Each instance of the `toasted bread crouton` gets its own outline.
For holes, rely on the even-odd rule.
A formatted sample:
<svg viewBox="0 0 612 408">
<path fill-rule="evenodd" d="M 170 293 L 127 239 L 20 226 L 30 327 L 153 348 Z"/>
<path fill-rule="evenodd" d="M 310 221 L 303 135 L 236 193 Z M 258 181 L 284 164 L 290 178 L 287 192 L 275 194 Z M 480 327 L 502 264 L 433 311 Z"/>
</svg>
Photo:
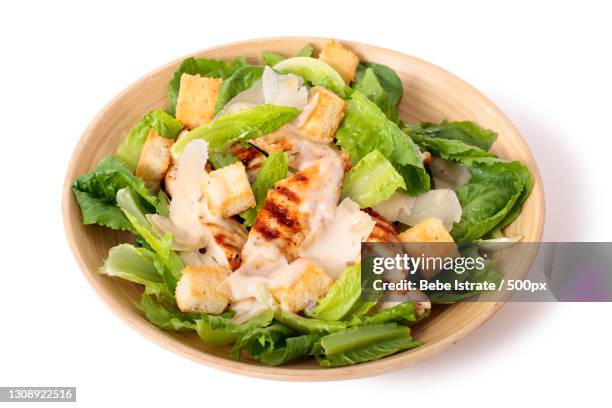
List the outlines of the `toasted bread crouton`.
<svg viewBox="0 0 612 408">
<path fill-rule="evenodd" d="M 445 228 L 441 220 L 434 218 L 429 218 L 420 222 L 413 227 L 408 229 L 399 235 L 400 241 L 404 243 L 412 243 L 406 248 L 411 255 L 417 257 L 423 255 L 429 258 L 441 257 L 439 258 L 451 257 L 453 258 L 459 256 L 458 251 L 452 237 Z M 440 270 L 432 267 L 428 268 L 421 268 L 420 275 L 428 279 L 436 275 Z"/>
<path fill-rule="evenodd" d="M 206 196 L 209 208 L 215 215 L 225 218 L 228 218 L 256 205 L 256 203 L 247 175 L 244 165 L 240 162 L 237 162 L 209 173 L 206 189 L 207 191 Z"/>
<path fill-rule="evenodd" d="M 312 112 L 306 121 L 300 128 L 309 139 L 319 142 L 326 143 L 331 143 L 338 127 L 344 116 L 344 111 L 348 103 L 334 93 L 320 86 L 315 86 L 311 91 L 308 102 L 317 101 Z"/>
<path fill-rule="evenodd" d="M 185 127 L 192 129 L 203 125 L 213 120 L 215 113 L 215 107 L 222 80 L 221 78 L 215 78 L 201 77 L 197 75 L 192 75 L 184 73 L 181 77 L 180 84 L 179 93 L 176 105 L 176 119 L 180 121 Z"/>
<path fill-rule="evenodd" d="M 230 272 L 227 269 L 214 266 L 188 266 L 183 269 L 182 275 L 176 287 L 176 298 L 177 304 L 181 311 L 185 312 L 200 313 L 206 313 L 216 315 L 222 314 L 227 307 L 229 302 L 227 295 L 217 289 L 220 283 L 223 282 Z"/>
<path fill-rule="evenodd" d="M 355 79 L 356 69 L 359 62 L 358 56 L 344 47 L 343 45 L 333 40 L 329 40 L 318 57 L 336 70 L 347 84 Z"/>
<path fill-rule="evenodd" d="M 272 289 L 271 293 L 281 305 L 282 308 L 296 313 L 306 308 L 309 304 L 314 305 L 316 301 L 325 295 L 333 283 L 333 279 L 324 273 L 320 267 L 308 259 L 300 258 L 292 262 L 283 273 L 286 273 L 294 277 L 288 287 L 280 286 Z"/>
<path fill-rule="evenodd" d="M 151 185 L 158 184 L 163 179 L 170 164 L 171 157 L 170 152 L 170 148 L 173 144 L 173 140 L 162 137 L 157 134 L 154 129 L 150 129 L 135 170 L 136 176 L 141 177 L 146 183 Z"/>
</svg>

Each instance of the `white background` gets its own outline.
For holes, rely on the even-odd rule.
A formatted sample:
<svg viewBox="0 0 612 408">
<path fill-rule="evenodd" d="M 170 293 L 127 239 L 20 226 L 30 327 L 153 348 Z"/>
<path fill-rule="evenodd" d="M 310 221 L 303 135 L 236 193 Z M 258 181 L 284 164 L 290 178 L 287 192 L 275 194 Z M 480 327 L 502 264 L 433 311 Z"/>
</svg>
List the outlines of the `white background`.
<svg viewBox="0 0 612 408">
<path fill-rule="evenodd" d="M 79 406 L 285 406 L 473 406 L 602 405 L 609 394 L 611 304 L 508 304 L 481 329 L 440 356 L 382 377 L 331 383 L 286 383 L 245 378 L 198 365 L 152 344 L 120 321 L 102 304 L 79 271 L 64 237 L 60 206 L 62 181 L 70 155 L 88 121 L 119 91 L 158 66 L 200 49 L 242 39 L 281 35 L 309 35 L 350 39 L 390 48 L 428 60 L 451 71 L 481 90 L 505 111 L 527 140 L 540 166 L 547 198 L 545 240 L 610 241 L 610 114 L 612 89 L 611 12 L 600 3 L 493 2 L 321 1 L 249 1 L 147 2 L 139 5 L 126 0 L 97 2 L 2 2 L 0 32 L 2 175 L 2 256 L 0 286 L 0 386 L 77 385 Z"/>
</svg>

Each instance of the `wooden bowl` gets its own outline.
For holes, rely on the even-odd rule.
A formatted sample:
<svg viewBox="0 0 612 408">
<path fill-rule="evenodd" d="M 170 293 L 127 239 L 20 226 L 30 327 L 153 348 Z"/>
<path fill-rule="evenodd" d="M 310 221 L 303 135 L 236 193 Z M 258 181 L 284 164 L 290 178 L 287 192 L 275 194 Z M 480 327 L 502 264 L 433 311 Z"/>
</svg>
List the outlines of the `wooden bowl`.
<svg viewBox="0 0 612 408">
<path fill-rule="evenodd" d="M 125 234 L 100 227 L 83 225 L 79 208 L 71 191 L 71 183 L 79 176 L 91 170 L 101 157 L 114 151 L 124 136 L 145 113 L 155 108 L 163 108 L 167 105 L 166 94 L 167 85 L 182 59 L 165 65 L 142 78 L 115 97 L 95 118 L 86 130 L 75 149 L 67 170 L 63 194 L 63 216 L 67 237 L 80 268 L 103 301 L 121 318 L 144 336 L 166 348 L 198 362 L 232 372 L 251 376 L 287 380 L 334 380 L 375 375 L 390 371 L 427 358 L 439 353 L 477 329 L 501 307 L 503 302 L 468 302 L 440 308 L 428 319 L 413 328 L 414 336 L 424 342 L 424 346 L 373 362 L 340 368 L 320 368 L 316 361 L 307 361 L 280 367 L 269 367 L 247 359 L 239 362 L 230 359 L 228 348 L 215 347 L 202 342 L 195 333 L 164 332 L 151 325 L 133 303 L 142 291 L 139 286 L 123 280 L 100 275 L 96 272 L 107 255 L 109 248 L 128 239 Z M 416 58 L 378 47 L 347 41 L 341 41 L 364 60 L 386 64 L 396 71 L 403 83 L 405 91 L 399 110 L 402 120 L 409 122 L 452 120 L 470 120 L 497 132 L 499 136 L 492 150 L 502 158 L 518 160 L 529 167 L 535 180 L 535 186 L 519 218 L 507 228 L 510 234 L 523 236 L 525 241 L 537 242 L 541 238 L 544 216 L 544 198 L 541 180 L 536 164 L 526 144 L 509 120 L 491 101 L 462 80 L 436 66 Z M 326 40 L 321 38 L 293 37 L 258 39 L 223 45 L 195 53 L 194 56 L 231 60 L 237 56 L 244 56 L 250 62 L 261 63 L 262 51 L 267 50 L 286 55 L 295 55 L 305 43 L 310 43 L 320 50 Z M 519 267 L 526 272 L 532 261 L 527 258 Z"/>
</svg>

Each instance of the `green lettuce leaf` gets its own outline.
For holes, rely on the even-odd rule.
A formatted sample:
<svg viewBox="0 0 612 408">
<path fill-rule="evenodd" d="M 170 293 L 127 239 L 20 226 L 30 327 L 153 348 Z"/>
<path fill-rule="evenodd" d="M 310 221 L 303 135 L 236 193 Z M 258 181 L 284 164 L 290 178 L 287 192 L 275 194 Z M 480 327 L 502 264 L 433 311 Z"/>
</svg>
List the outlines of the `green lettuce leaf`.
<svg viewBox="0 0 612 408">
<path fill-rule="evenodd" d="M 350 321 L 353 326 L 362 325 L 381 324 L 394 322 L 400 324 L 409 325 L 417 321 L 415 310 L 415 306 L 413 302 L 404 302 L 397 305 L 381 311 L 373 315 L 359 316 L 354 316 Z"/>
<path fill-rule="evenodd" d="M 192 130 L 173 145 L 171 151 L 175 159 L 179 157 L 188 143 L 195 139 L 201 139 L 208 142 L 210 150 L 219 150 L 239 141 L 244 141 L 271 133 L 292 120 L 299 114 L 299 110 L 291 107 L 279 106 L 265 104 L 256 107 L 242 110 L 236 113 L 225 115 L 213 121 Z"/>
<path fill-rule="evenodd" d="M 387 95 L 389 104 L 394 107 L 397 106 L 403 95 L 404 91 L 401 80 L 393 70 L 387 66 L 380 64 L 362 61 L 358 64 L 356 76 L 358 81 L 363 76 L 368 69 L 371 69 L 379 83 Z"/>
<path fill-rule="evenodd" d="M 349 327 L 348 322 L 334 321 L 326 321 L 318 319 L 303 317 L 293 313 L 284 310 L 279 308 L 275 311 L 274 318 L 289 327 L 300 333 L 309 334 L 307 333 L 330 332 L 340 331 Z"/>
<path fill-rule="evenodd" d="M 244 333 L 236 341 L 232 350 L 232 357 L 239 361 L 242 350 L 247 351 L 250 356 L 256 358 L 263 353 L 272 351 L 276 348 L 281 348 L 277 346 L 287 338 L 295 335 L 295 331 L 281 324 L 277 323 L 266 327 L 255 328 Z"/>
<path fill-rule="evenodd" d="M 299 336 L 287 338 L 283 347 L 276 348 L 272 350 L 264 352 L 255 357 L 257 360 L 266 364 L 274 366 L 278 366 L 301 358 L 309 356 L 316 342 L 320 339 L 321 335 L 319 334 L 307 334 Z"/>
<path fill-rule="evenodd" d="M 482 148 L 489 146 L 494 142 L 496 134 L 491 131 L 480 128 L 470 122 L 445 122 L 439 125 L 424 124 L 425 128 L 415 125 L 407 126 L 404 130 L 414 141 L 437 157 L 464 165 L 469 171 L 471 175 L 469 183 L 457 189 L 457 195 L 462 207 L 462 217 L 459 223 L 455 224 L 451 233 L 456 242 L 470 242 L 478 239 L 491 232 L 506 227 L 519 215 L 523 204 L 533 188 L 533 180 L 527 167 L 520 163 L 501 160 Z"/>
<path fill-rule="evenodd" d="M 145 293 L 149 294 L 153 294 L 159 297 L 163 295 L 168 296 L 172 295 L 167 290 L 163 277 L 163 264 L 160 258 L 153 252 L 145 248 L 138 248 L 128 244 L 121 244 L 110 249 L 108 256 L 103 265 L 99 270 L 99 273 L 114 277 L 118 277 L 145 286 Z"/>
<path fill-rule="evenodd" d="M 423 123 L 419 126 L 423 136 L 436 139 L 457 140 L 484 150 L 489 150 L 497 137 L 496 133 L 488 129 L 482 128 L 472 122 L 467 121 L 455 122 L 449 122 L 445 119 L 441 124 Z"/>
<path fill-rule="evenodd" d="M 166 268 L 169 270 L 173 279 L 168 281 L 170 291 L 174 292 L 175 287 L 184 266 L 177 253 L 170 249 L 172 241 L 172 234 L 166 233 L 162 238 L 157 235 L 149 221 L 145 217 L 146 211 L 141 205 L 137 197 L 134 192 L 129 186 L 118 191 L 116 200 L 121 209 L 136 231 L 161 259 Z"/>
<path fill-rule="evenodd" d="M 343 343 L 342 351 L 337 351 L 333 353 L 327 352 L 327 348 L 324 347 L 325 353 L 323 357 L 318 357 L 320 365 L 326 367 L 336 367 L 356 364 L 369 361 L 377 360 L 396 353 L 400 351 L 417 347 L 421 345 L 420 341 L 413 340 L 408 333 L 391 327 L 395 325 L 386 325 L 384 326 L 363 326 L 353 330 L 363 331 L 366 336 L 373 338 L 367 342 L 360 342 L 350 338 L 359 336 L 364 337 L 358 332 L 349 333 L 349 331 L 332 334 L 321 339 L 321 344 L 325 343 L 330 345 L 329 348 L 337 343 Z M 363 343 L 352 347 L 345 347 L 351 343 Z M 337 336 L 332 339 L 325 339 L 332 336 Z M 386 326 L 392 326 L 387 329 Z"/>
<path fill-rule="evenodd" d="M 192 75 L 198 75 L 203 77 L 226 78 L 230 77 L 236 69 L 240 68 L 243 64 L 243 59 L 236 59 L 234 64 L 230 64 L 224 61 L 217 60 L 213 59 L 189 57 L 182 62 L 178 70 L 174 73 L 173 77 L 169 83 L 167 94 L 169 105 L 168 111 L 173 114 L 175 113 L 177 99 L 179 92 L 181 76 L 185 73 Z"/>
<path fill-rule="evenodd" d="M 190 330 L 195 330 L 196 327 L 193 321 L 193 316 L 179 311 L 169 310 L 154 300 L 146 291 L 142 296 L 141 300 L 138 306 L 145 314 L 146 318 L 154 325 L 163 330 L 183 331 Z"/>
<path fill-rule="evenodd" d="M 230 77 L 224 80 L 221 86 L 217 100 L 215 110 L 217 113 L 234 97 L 238 94 L 250 88 L 262 77 L 263 71 L 263 67 L 255 66 L 245 66 L 235 71 Z"/>
<path fill-rule="evenodd" d="M 145 143 L 150 130 L 152 129 L 160 136 L 170 139 L 175 140 L 182 128 L 182 124 L 171 115 L 161 110 L 153 110 L 146 114 L 144 118 L 138 123 L 134 127 L 119 146 L 116 152 L 117 156 L 126 162 L 131 171 L 135 169 L 141 154 L 142 149 Z"/>
<path fill-rule="evenodd" d="M 265 65 L 267 65 L 271 67 L 282 61 L 286 59 L 286 58 L 276 53 L 275 53 L 268 51 L 263 51 L 262 56 Z"/>
<path fill-rule="evenodd" d="M 356 163 L 369 153 L 376 149 L 387 158 L 404 179 L 407 192 L 411 195 L 416 195 L 428 191 L 430 186 L 430 179 L 423 166 L 419 150 L 410 137 L 401 131 L 397 125 L 387 119 L 383 112 L 372 102 L 359 92 L 355 90 L 349 100 L 344 119 L 336 134 L 337 142 L 349 155 L 353 163 Z"/>
<path fill-rule="evenodd" d="M 430 152 L 434 156 L 447 160 L 463 162 L 465 158 L 478 157 L 495 157 L 492 153 L 475 146 L 466 143 L 460 140 L 427 137 L 412 128 L 405 128 L 406 133 L 423 149 Z"/>
<path fill-rule="evenodd" d="M 513 178 L 498 178 L 494 177 L 477 182 L 471 182 L 457 189 L 456 193 L 463 211 L 459 223 L 454 224 L 451 234 L 456 242 L 470 242 L 478 239 L 499 225 L 512 209 L 522 192 L 522 184 Z"/>
<path fill-rule="evenodd" d="M 345 175 L 341 194 L 342 198 L 349 197 L 358 204 L 362 208 L 371 207 L 378 203 L 387 199 L 398 189 L 406 189 L 406 185 L 403 178 L 395 169 L 389 161 L 376 149 L 374 149 L 364 157 Z"/>
<path fill-rule="evenodd" d="M 227 345 L 232 344 L 243 335 L 258 328 L 262 328 L 267 326 L 272 322 L 274 315 L 271 310 L 268 310 L 248 321 L 241 324 L 236 323 L 231 319 L 231 315 L 224 315 L 216 316 L 204 314 L 196 321 L 198 335 L 203 341 L 218 345 Z"/>
<path fill-rule="evenodd" d="M 305 312 L 310 317 L 325 321 L 337 321 L 343 318 L 353 306 L 360 296 L 361 290 L 361 264 L 356 264 L 347 267 L 333 284 L 324 298 L 313 308 Z"/>
<path fill-rule="evenodd" d="M 401 82 L 395 73 L 387 67 L 375 64 L 378 67 L 385 67 L 382 69 L 378 68 L 380 73 L 382 71 L 384 76 L 389 70 L 392 77 L 381 76 L 377 75 L 375 69 L 360 62 L 357 71 L 356 79 L 353 85 L 353 89 L 360 92 L 377 105 L 389 120 L 397 124 L 399 120 L 397 107 L 399 100 L 403 94 L 403 88 Z M 391 81 L 386 82 L 387 89 L 384 88 L 381 82 L 388 79 Z"/>
<path fill-rule="evenodd" d="M 517 161 L 505 161 L 493 158 L 476 158 L 468 160 L 463 160 L 469 169 L 474 182 L 491 178 L 511 178 L 517 181 L 521 184 L 521 190 L 520 195 L 515 204 L 500 223 L 496 227 L 496 229 L 501 229 L 507 226 L 518 217 L 525 201 L 533 189 L 534 182 L 528 167 Z"/>
<path fill-rule="evenodd" d="M 276 182 L 287 177 L 288 171 L 288 156 L 283 152 L 273 152 L 264 161 L 260 169 L 252 186 L 252 190 L 256 201 L 256 207 L 243 211 L 240 215 L 244 220 L 245 226 L 253 226 L 257 213 L 263 205 L 268 191 Z"/>
<path fill-rule="evenodd" d="M 308 44 L 305 44 L 303 48 L 298 52 L 297 56 L 302 57 L 313 57 L 314 49 L 314 48 L 311 44 L 307 43 Z"/>
<path fill-rule="evenodd" d="M 134 191 L 152 207 L 159 207 L 159 199 L 150 193 L 143 180 L 133 175 L 126 163 L 114 156 L 105 156 L 92 171 L 78 178 L 71 187 L 81 210 L 84 225 L 97 224 L 115 229 L 135 231 L 127 219 L 116 205 L 116 195 L 118 190 L 125 187 L 129 187 Z"/>
</svg>

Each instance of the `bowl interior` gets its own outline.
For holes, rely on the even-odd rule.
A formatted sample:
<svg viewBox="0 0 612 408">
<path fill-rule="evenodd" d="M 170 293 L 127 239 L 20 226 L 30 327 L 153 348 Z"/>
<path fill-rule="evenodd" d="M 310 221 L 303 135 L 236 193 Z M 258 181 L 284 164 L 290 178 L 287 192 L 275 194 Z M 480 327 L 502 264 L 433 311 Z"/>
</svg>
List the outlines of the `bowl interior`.
<svg viewBox="0 0 612 408">
<path fill-rule="evenodd" d="M 149 110 L 167 106 L 166 91 L 168 82 L 181 60 L 177 60 L 151 73 L 130 86 L 107 105 L 91 123 L 77 145 L 67 171 L 63 199 L 63 214 L 67 236 L 74 254 L 83 272 L 106 304 L 120 317 L 148 338 L 173 351 L 200 362 L 233 372 L 261 377 L 298 380 L 338 379 L 372 375 L 424 359 L 443 350 L 474 330 L 500 308 L 501 302 L 468 302 L 437 308 L 429 319 L 413 328 L 414 336 L 424 342 L 424 346 L 374 362 L 353 366 L 322 370 L 314 360 L 276 368 L 264 366 L 248 359 L 238 362 L 231 360 L 227 349 L 204 344 L 194 333 L 163 332 L 150 325 L 132 303 L 138 299 L 141 291 L 137 285 L 118 279 L 102 276 L 96 273 L 111 247 L 127 240 L 126 234 L 95 226 L 82 226 L 80 211 L 69 188 L 74 179 L 90 170 L 103 155 L 114 152 L 119 143 L 135 123 Z M 386 64 L 396 71 L 403 83 L 405 93 L 399 108 L 401 118 L 408 122 L 452 120 L 470 120 L 497 132 L 499 136 L 492 149 L 500 158 L 518 160 L 529 166 L 535 180 L 535 186 L 520 216 L 508 229 L 509 234 L 523 236 L 525 241 L 537 242 L 541 238 L 544 215 L 544 200 L 542 186 L 537 167 L 527 146 L 511 123 L 492 102 L 466 83 L 440 68 L 416 58 L 373 46 L 347 41 L 342 41 L 364 60 Z M 305 43 L 310 43 L 320 50 L 326 39 L 302 37 L 289 38 L 259 39 L 225 45 L 199 52 L 193 55 L 230 60 L 237 56 L 244 56 L 248 61 L 260 63 L 262 51 L 267 50 L 286 55 L 295 55 Z M 514 265 L 527 271 L 531 260 L 525 259 L 523 265 Z"/>
</svg>

